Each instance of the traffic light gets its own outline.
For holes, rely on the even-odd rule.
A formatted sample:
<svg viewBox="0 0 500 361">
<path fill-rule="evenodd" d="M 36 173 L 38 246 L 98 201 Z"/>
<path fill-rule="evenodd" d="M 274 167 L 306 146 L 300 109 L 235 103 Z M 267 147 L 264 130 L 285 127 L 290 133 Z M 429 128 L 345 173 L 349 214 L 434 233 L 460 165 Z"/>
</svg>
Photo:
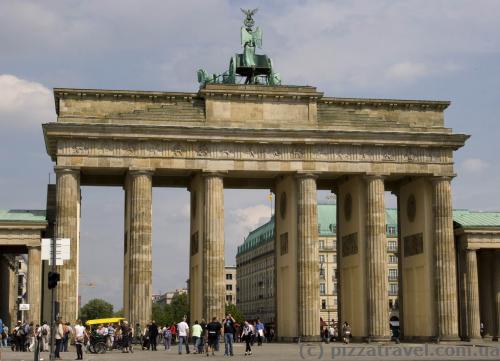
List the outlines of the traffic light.
<svg viewBox="0 0 500 361">
<path fill-rule="evenodd" d="M 55 272 L 49 271 L 48 276 L 48 288 L 51 289 L 55 288 L 60 280 L 60 274 L 57 272 Z"/>
</svg>

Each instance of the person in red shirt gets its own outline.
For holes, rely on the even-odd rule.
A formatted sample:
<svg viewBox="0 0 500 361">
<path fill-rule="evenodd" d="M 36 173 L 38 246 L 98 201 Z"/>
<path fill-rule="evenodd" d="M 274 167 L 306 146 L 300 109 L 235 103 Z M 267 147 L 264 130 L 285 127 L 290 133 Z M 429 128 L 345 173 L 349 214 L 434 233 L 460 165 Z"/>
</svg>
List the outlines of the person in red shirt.
<svg viewBox="0 0 500 361">
<path fill-rule="evenodd" d="M 170 327 L 170 329 L 172 337 L 172 345 L 174 345 L 176 341 L 177 329 L 175 323 L 172 323 Z"/>
</svg>

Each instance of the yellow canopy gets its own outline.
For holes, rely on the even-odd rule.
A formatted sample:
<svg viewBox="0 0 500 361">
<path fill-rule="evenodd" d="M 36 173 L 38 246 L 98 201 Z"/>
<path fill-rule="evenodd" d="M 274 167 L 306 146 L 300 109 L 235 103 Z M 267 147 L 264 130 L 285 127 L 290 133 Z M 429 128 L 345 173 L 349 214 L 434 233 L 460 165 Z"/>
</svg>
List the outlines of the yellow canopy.
<svg viewBox="0 0 500 361">
<path fill-rule="evenodd" d="M 109 318 L 95 319 L 86 321 L 86 325 L 107 324 L 112 323 L 117 323 L 122 320 L 125 320 L 125 318 L 119 317 L 115 317 L 113 318 Z"/>
</svg>

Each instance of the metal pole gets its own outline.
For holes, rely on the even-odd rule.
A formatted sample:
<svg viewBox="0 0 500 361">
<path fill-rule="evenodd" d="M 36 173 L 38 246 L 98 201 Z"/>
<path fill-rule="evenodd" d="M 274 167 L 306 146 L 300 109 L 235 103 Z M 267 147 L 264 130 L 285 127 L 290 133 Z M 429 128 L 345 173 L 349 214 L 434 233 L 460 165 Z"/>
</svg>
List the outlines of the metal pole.
<svg viewBox="0 0 500 361">
<path fill-rule="evenodd" d="M 56 319 L 56 291 L 55 287 L 51 289 L 51 321 L 50 344 L 50 360 L 55 360 L 55 354 L 54 345 L 55 341 Z M 52 240 L 51 269 L 52 272 L 56 272 L 56 233 L 57 225 L 54 221 L 54 232 Z"/>
</svg>

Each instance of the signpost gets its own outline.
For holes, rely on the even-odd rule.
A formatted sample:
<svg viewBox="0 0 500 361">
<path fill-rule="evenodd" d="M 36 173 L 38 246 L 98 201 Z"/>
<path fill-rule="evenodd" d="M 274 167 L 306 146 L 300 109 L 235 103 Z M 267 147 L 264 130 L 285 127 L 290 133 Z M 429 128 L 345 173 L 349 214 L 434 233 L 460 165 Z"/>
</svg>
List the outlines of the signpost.
<svg viewBox="0 0 500 361">
<path fill-rule="evenodd" d="M 42 260 L 47 260 L 51 268 L 49 275 L 48 285 L 51 292 L 51 317 L 52 321 L 50 337 L 50 360 L 54 360 L 55 358 L 54 346 L 58 315 L 57 314 L 56 287 L 60 277 L 59 273 L 57 273 L 56 266 L 62 266 L 64 261 L 70 259 L 70 238 L 58 238 L 55 234 L 53 238 L 46 238 L 42 239 L 41 256 Z M 57 229 L 56 223 L 53 230 Z"/>
</svg>

